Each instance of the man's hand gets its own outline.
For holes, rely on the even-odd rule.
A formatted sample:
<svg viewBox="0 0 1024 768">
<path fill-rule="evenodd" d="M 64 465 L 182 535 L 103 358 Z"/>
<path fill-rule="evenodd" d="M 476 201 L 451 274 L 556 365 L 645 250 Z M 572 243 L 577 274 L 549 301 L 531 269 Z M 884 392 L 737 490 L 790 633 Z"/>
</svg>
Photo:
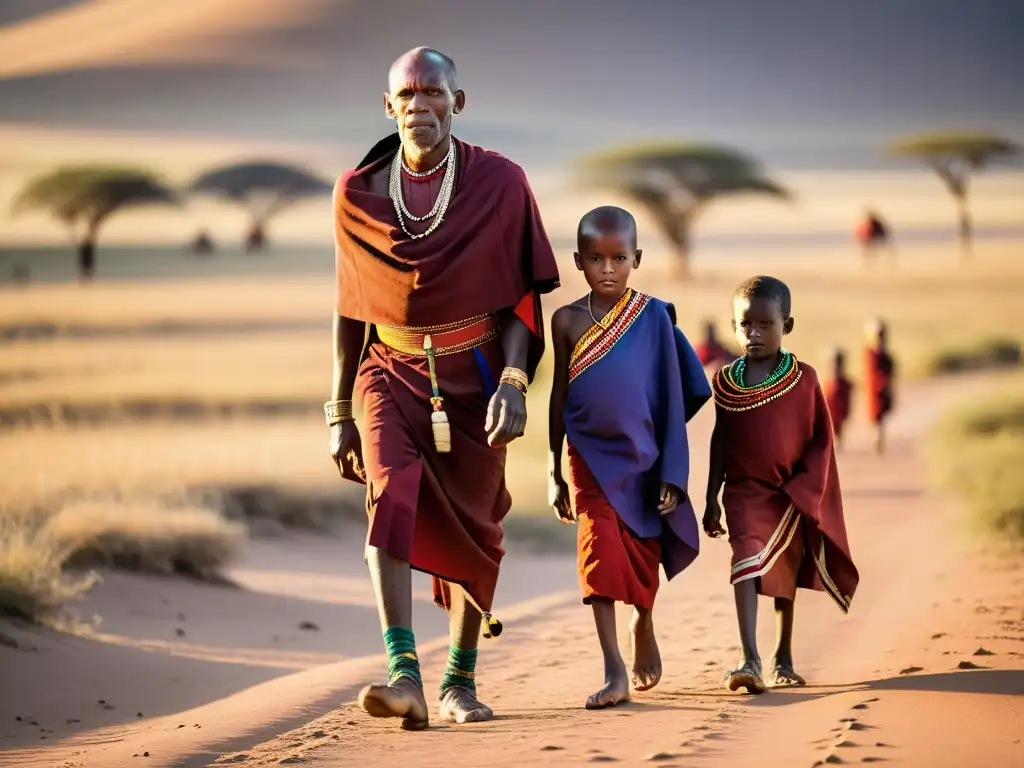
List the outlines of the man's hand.
<svg viewBox="0 0 1024 768">
<path fill-rule="evenodd" d="M 570 497 L 570 492 L 567 484 L 561 476 L 553 476 L 549 478 L 548 496 L 549 504 L 554 510 L 559 520 L 566 524 L 573 524 L 578 519 L 572 509 Z"/>
<path fill-rule="evenodd" d="M 366 480 L 362 456 L 361 437 L 355 421 L 347 420 L 334 425 L 330 429 L 330 453 L 336 464 L 342 477 L 358 483 L 365 484 Z"/>
<path fill-rule="evenodd" d="M 685 493 L 680 489 L 672 484 L 662 483 L 660 489 L 658 510 L 659 514 L 664 515 L 668 514 L 675 510 L 685 499 Z"/>
<path fill-rule="evenodd" d="M 706 510 L 702 522 L 705 533 L 712 538 L 719 538 L 727 532 L 721 524 L 722 512 L 720 504 L 717 498 L 709 498 L 707 502 Z"/>
<path fill-rule="evenodd" d="M 524 434 L 527 419 L 525 395 L 515 387 L 509 384 L 500 384 L 490 401 L 485 426 L 488 437 L 488 444 L 496 449 L 502 447 Z"/>
</svg>

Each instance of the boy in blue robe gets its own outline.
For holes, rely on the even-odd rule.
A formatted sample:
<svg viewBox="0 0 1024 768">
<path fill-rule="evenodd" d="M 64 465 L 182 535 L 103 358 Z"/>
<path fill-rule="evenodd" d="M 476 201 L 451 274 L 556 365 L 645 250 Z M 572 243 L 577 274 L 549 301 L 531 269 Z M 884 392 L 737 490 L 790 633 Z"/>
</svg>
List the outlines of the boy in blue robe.
<svg viewBox="0 0 1024 768">
<path fill-rule="evenodd" d="M 584 603 L 592 606 L 605 664 L 605 686 L 585 702 L 588 709 L 612 706 L 629 699 L 629 678 L 616 641 L 614 602 L 635 606 L 631 627 L 634 663 L 631 677 L 635 690 L 652 689 L 661 678 L 661 661 L 651 617 L 662 564 L 669 580 L 686 568 L 698 555 L 699 539 L 696 517 L 687 494 L 689 459 L 686 423 L 711 396 L 710 386 L 694 351 L 676 324 L 673 306 L 628 288 L 628 277 L 640 262 L 635 219 L 622 208 L 607 206 L 588 212 L 579 223 L 575 261 L 591 289 L 587 295 L 555 312 L 552 322 L 555 372 L 550 404 L 549 500 L 564 523 L 578 522 L 578 574 Z M 562 446 L 568 438 L 569 482 L 562 475 Z"/>
</svg>

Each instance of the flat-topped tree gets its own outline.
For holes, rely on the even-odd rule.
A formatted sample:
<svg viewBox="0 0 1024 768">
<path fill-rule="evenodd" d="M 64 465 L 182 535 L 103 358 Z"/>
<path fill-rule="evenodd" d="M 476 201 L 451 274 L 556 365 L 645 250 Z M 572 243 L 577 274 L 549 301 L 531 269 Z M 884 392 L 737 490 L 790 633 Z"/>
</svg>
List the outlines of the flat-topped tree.
<svg viewBox="0 0 1024 768">
<path fill-rule="evenodd" d="M 907 137 L 889 144 L 888 151 L 893 155 L 920 159 L 936 172 L 954 198 L 959 215 L 959 234 L 962 256 L 970 256 L 973 242 L 973 229 L 968 197 L 969 180 L 972 172 L 981 170 L 993 160 L 1009 158 L 1020 153 L 1021 147 L 1002 137 L 980 133 L 929 133 Z"/>
<path fill-rule="evenodd" d="M 329 195 L 333 192 L 333 185 L 315 174 L 299 167 L 275 162 L 246 162 L 214 169 L 199 176 L 190 186 L 190 193 L 196 195 L 211 195 L 241 205 L 248 211 L 251 221 L 245 244 L 247 250 L 260 250 L 266 245 L 266 227 L 271 218 L 292 204 L 309 197 Z"/>
<path fill-rule="evenodd" d="M 766 176 L 752 159 L 737 151 L 723 146 L 681 143 L 624 146 L 585 157 L 579 163 L 581 181 L 585 184 L 613 189 L 634 199 L 646 208 L 673 246 L 677 257 L 676 276 L 685 277 L 690 271 L 692 228 L 697 216 L 714 199 L 729 195 L 746 193 L 763 194 L 786 200 L 791 199 L 791 193 Z"/>
<path fill-rule="evenodd" d="M 174 191 L 164 184 L 157 175 L 144 170 L 103 166 L 67 166 L 46 173 L 29 180 L 14 197 L 11 210 L 15 214 L 30 210 L 46 210 L 68 227 L 77 246 L 79 278 L 84 281 L 90 280 L 94 274 L 96 245 L 101 227 L 114 214 L 126 208 L 152 204 L 176 204 L 178 199 Z"/>
</svg>

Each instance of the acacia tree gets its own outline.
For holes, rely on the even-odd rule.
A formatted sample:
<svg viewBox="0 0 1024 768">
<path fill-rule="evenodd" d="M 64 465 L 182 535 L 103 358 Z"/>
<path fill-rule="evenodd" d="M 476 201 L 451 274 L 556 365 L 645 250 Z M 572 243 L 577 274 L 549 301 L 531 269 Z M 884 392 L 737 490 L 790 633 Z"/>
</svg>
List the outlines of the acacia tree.
<svg viewBox="0 0 1024 768">
<path fill-rule="evenodd" d="M 754 161 L 740 152 L 724 146 L 676 143 L 654 145 L 622 147 L 583 158 L 580 163 L 581 179 L 588 184 L 614 189 L 634 199 L 646 208 L 672 245 L 676 256 L 676 275 L 683 278 L 689 275 L 692 255 L 691 235 L 696 218 L 715 198 L 742 193 L 764 194 L 788 201 L 792 195 L 780 185 L 766 177 Z"/>
<path fill-rule="evenodd" d="M 1008 140 L 997 136 L 977 133 L 949 133 L 945 134 L 924 134 L 907 137 L 889 144 L 889 153 L 899 156 L 918 158 L 935 171 L 953 197 L 957 208 L 959 222 L 958 226 L 962 257 L 970 256 L 973 244 L 973 226 L 968 197 L 970 176 L 972 172 L 980 171 L 993 160 L 1018 154 L 1021 148 Z"/>
<path fill-rule="evenodd" d="M 93 166 L 75 166 L 59 168 L 28 181 L 13 199 L 12 212 L 16 214 L 29 210 L 46 210 L 68 227 L 77 246 L 77 265 L 79 278 L 84 281 L 91 280 L 94 274 L 96 245 L 101 227 L 114 214 L 126 208 L 150 204 L 173 204 L 177 202 L 177 195 L 149 171 L 115 167 Z"/>
<path fill-rule="evenodd" d="M 247 250 L 261 250 L 266 244 L 266 228 L 271 218 L 289 206 L 305 198 L 332 194 L 333 185 L 309 171 L 298 167 L 274 162 L 246 162 L 214 169 L 199 176 L 190 186 L 190 193 L 197 195 L 211 195 L 242 206 L 249 212 L 250 224 L 245 242 Z"/>
</svg>

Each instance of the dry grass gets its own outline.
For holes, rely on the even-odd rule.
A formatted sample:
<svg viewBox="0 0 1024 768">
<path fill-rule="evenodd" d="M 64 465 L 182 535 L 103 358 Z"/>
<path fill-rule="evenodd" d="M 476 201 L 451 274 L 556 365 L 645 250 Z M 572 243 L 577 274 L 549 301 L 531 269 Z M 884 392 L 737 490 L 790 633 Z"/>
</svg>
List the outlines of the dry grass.
<svg viewBox="0 0 1024 768">
<path fill-rule="evenodd" d="M 996 394 L 980 404 L 958 409 L 946 414 L 936 429 L 930 457 L 936 482 L 960 495 L 969 507 L 973 524 L 983 531 L 1024 541 L 1024 474 L 1020 471 L 1024 463 L 1024 398 L 1018 389 L 1008 392 Z"/>
<path fill-rule="evenodd" d="M 0 613 L 35 621 L 43 621 L 57 617 L 65 606 L 85 594 L 96 583 L 96 575 L 69 574 L 64 571 L 64 565 L 70 552 L 47 528 L 44 521 L 33 515 L 0 509 Z"/>
<path fill-rule="evenodd" d="M 237 555 L 248 537 L 245 525 L 224 519 L 217 511 L 206 508 L 162 505 L 146 500 L 134 504 L 112 500 L 75 502 L 49 512 L 0 509 L 0 612 L 36 621 L 51 621 L 59 618 L 64 608 L 88 591 L 98 578 L 86 569 L 96 566 L 110 566 L 150 573 L 177 574 L 220 582 L 220 570 Z"/>
</svg>

